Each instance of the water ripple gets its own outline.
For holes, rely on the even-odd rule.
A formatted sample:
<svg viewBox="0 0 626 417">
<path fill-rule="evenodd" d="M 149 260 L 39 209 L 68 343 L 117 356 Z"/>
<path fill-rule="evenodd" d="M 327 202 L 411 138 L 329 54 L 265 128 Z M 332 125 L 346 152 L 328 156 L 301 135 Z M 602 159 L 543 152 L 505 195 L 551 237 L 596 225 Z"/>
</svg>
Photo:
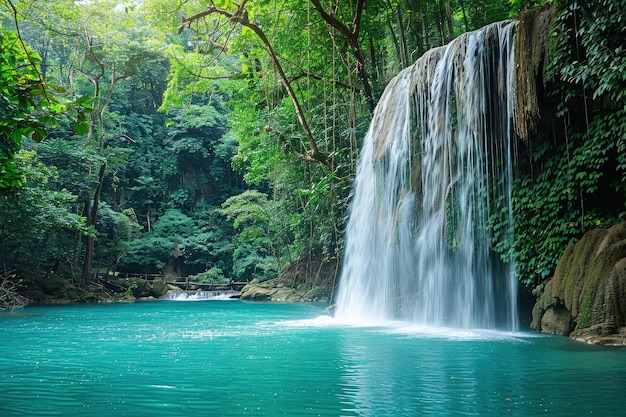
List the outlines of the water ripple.
<svg viewBox="0 0 626 417">
<path fill-rule="evenodd" d="M 405 323 L 393 323 L 365 326 L 339 322 L 311 305 L 268 305 L 226 301 L 222 303 L 140 303 L 133 305 L 41 307 L 26 309 L 31 314 L 21 317 L 0 317 L 4 337 L 0 349 L 0 416 L 101 416 L 105 415 L 162 416 L 212 415 L 227 416 L 261 415 L 268 416 L 412 416 L 425 415 L 532 416 L 541 413 L 566 416 L 588 414 L 618 415 L 626 405 L 624 398 L 626 358 L 621 351 L 576 344 L 566 339 L 494 332 L 429 329 Z"/>
</svg>

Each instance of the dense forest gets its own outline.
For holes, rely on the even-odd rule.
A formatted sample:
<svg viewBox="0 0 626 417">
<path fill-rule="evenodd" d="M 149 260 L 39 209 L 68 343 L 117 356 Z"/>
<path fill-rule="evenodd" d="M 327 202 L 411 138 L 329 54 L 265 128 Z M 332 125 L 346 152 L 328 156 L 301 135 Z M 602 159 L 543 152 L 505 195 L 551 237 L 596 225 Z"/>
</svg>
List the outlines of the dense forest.
<svg viewBox="0 0 626 417">
<path fill-rule="evenodd" d="M 0 282 L 34 299 L 54 297 L 84 300 L 89 288 L 104 277 L 130 273 L 185 277 L 200 282 L 269 281 L 295 263 L 337 262 L 342 257 L 344 228 L 359 149 L 378 97 L 390 79 L 430 49 L 491 22 L 521 16 L 540 2 L 517 0 L 417 0 L 283 1 L 119 0 L 1 0 L 0 53 Z M 626 60 L 623 0 L 552 1 L 556 10 L 551 35 L 529 68 L 541 96 L 539 120 L 519 142 L 519 168 L 514 193 L 516 236 L 514 248 L 497 239 L 503 226 L 496 214 L 492 218 L 494 250 L 507 260 L 515 253 L 519 281 L 530 286 L 549 276 L 566 246 L 592 227 L 608 226 L 624 218 L 626 207 Z"/>
</svg>

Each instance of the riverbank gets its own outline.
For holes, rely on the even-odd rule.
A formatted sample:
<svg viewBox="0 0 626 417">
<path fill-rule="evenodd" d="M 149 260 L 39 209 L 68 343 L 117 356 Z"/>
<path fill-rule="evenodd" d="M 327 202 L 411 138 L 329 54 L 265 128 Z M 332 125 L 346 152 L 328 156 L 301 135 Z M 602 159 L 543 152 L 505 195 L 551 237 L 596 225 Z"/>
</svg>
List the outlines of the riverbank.
<svg viewBox="0 0 626 417">
<path fill-rule="evenodd" d="M 9 304 L 5 308 L 0 304 L 0 309 L 9 309 L 18 308 L 29 303 L 43 304 L 102 303 L 131 302 L 137 300 L 147 300 L 170 299 L 170 292 L 183 292 L 190 294 L 197 292 L 195 298 L 204 298 L 207 291 L 237 291 L 242 300 L 252 301 L 307 302 L 316 302 L 329 303 L 333 296 L 337 279 L 338 265 L 337 258 L 324 261 L 318 258 L 298 259 L 283 270 L 276 279 L 261 282 L 255 279 L 250 282 L 208 283 L 196 283 L 184 278 L 169 277 L 158 275 L 121 277 L 117 276 L 101 277 L 85 285 L 78 285 L 74 279 L 59 272 L 46 273 L 42 271 L 27 270 L 14 272 L 3 281 L 22 302 Z"/>
</svg>

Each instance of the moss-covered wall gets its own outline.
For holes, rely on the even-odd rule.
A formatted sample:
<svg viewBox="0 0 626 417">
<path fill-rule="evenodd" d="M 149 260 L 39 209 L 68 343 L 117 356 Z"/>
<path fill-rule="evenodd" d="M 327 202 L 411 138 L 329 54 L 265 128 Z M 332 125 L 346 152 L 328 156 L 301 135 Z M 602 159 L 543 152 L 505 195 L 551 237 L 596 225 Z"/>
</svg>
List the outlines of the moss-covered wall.
<svg viewBox="0 0 626 417">
<path fill-rule="evenodd" d="M 618 333 L 622 327 L 626 326 L 626 223 L 622 222 L 607 229 L 595 229 L 588 232 L 576 243 L 569 246 L 563 255 L 551 280 L 544 284 L 538 294 L 538 299 L 533 311 L 532 329 L 560 334 L 569 334 L 571 330 L 594 329 L 595 334 L 604 335 Z M 551 316 L 546 314 L 549 309 L 565 308 L 571 315 L 571 323 L 556 324 L 551 321 Z"/>
</svg>

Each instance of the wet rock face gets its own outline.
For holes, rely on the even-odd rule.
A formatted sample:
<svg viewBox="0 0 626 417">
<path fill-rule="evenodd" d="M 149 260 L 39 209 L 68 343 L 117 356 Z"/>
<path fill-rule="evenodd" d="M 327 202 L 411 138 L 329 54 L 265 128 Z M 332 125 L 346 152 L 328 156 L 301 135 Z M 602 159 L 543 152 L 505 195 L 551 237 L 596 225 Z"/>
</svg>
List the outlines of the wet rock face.
<svg viewBox="0 0 626 417">
<path fill-rule="evenodd" d="M 586 233 L 580 241 L 568 247 L 558 265 L 554 275 L 549 281 L 536 289 L 534 293 L 537 298 L 532 315 L 531 328 L 546 333 L 568 335 L 575 339 L 597 344 L 626 344 L 624 328 L 626 324 L 626 223 L 620 223 L 608 229 L 595 229 Z"/>
<path fill-rule="evenodd" d="M 241 300 L 262 301 L 286 301 L 288 297 L 284 290 L 268 283 L 264 284 L 259 283 L 258 280 L 254 280 L 242 289 L 241 296 Z"/>
</svg>

